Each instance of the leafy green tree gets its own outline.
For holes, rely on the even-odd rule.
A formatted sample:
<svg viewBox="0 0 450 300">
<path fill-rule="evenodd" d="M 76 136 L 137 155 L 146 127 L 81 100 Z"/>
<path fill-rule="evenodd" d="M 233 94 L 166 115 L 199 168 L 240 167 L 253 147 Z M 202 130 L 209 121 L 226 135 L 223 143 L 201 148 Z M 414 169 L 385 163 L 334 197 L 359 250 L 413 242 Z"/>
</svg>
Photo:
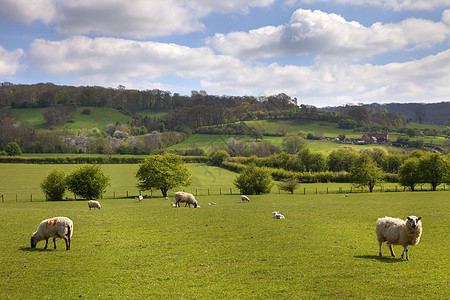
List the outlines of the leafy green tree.
<svg viewBox="0 0 450 300">
<path fill-rule="evenodd" d="M 40 186 L 48 201 L 58 201 L 62 199 L 66 190 L 66 174 L 63 170 L 59 169 L 53 169 L 47 176 L 40 185 Z"/>
<path fill-rule="evenodd" d="M 215 166 L 221 166 L 222 162 L 226 159 L 230 157 L 230 155 L 224 150 L 220 150 L 213 152 L 210 156 L 211 164 Z"/>
<path fill-rule="evenodd" d="M 105 191 L 107 187 L 110 183 L 110 177 L 105 175 L 101 169 L 101 165 L 85 165 L 78 168 L 67 176 L 66 182 L 69 191 L 86 199 L 100 198 Z"/>
<path fill-rule="evenodd" d="M 353 182 L 356 186 L 361 187 L 368 186 L 370 192 L 374 192 L 373 191 L 374 186 L 381 182 L 382 178 L 382 170 L 378 166 L 376 162 L 367 154 L 363 153 L 356 159 L 350 170 L 350 174 Z"/>
<path fill-rule="evenodd" d="M 309 149 L 307 148 L 302 150 L 301 150 L 299 155 L 303 164 L 308 172 L 321 172 L 326 171 L 328 167 L 327 164 L 327 159 L 325 155 L 323 153 L 319 152 L 313 152 Z"/>
<path fill-rule="evenodd" d="M 329 170 L 334 172 L 345 171 L 350 171 L 350 168 L 358 156 L 358 154 L 353 150 L 339 149 L 331 152 L 328 156 L 328 164 Z"/>
<path fill-rule="evenodd" d="M 167 197 L 168 190 L 179 186 L 187 186 L 191 184 L 191 174 L 181 157 L 181 156 L 170 153 L 165 153 L 160 155 L 154 155 L 147 157 L 143 163 L 139 165 L 139 168 L 136 174 L 138 181 L 137 187 L 142 191 L 160 189 L 164 197 Z"/>
<path fill-rule="evenodd" d="M 254 195 L 265 194 L 269 193 L 273 183 L 273 179 L 270 172 L 267 168 L 259 168 L 254 165 L 250 165 L 245 167 L 235 179 L 233 183 L 239 189 L 242 194 Z"/>
<path fill-rule="evenodd" d="M 450 163 L 446 157 L 438 153 L 432 153 L 422 156 L 419 160 L 419 164 L 418 169 L 420 173 L 422 183 L 423 182 L 430 183 L 434 192 L 436 189 L 439 184 L 447 182 L 450 176 Z"/>
<path fill-rule="evenodd" d="M 22 155 L 22 152 L 20 146 L 15 142 L 11 142 L 6 145 L 4 151 L 8 154 L 6 155 L 13 156 L 18 156 Z"/>
<path fill-rule="evenodd" d="M 403 162 L 399 169 L 399 182 L 401 186 L 408 187 L 413 191 L 415 190 L 415 186 L 419 183 L 420 183 L 419 164 L 419 158 L 415 157 L 412 157 Z"/>
<path fill-rule="evenodd" d="M 282 148 L 286 153 L 291 154 L 296 154 L 306 146 L 306 141 L 301 137 L 297 135 L 288 135 L 283 137 L 282 142 Z"/>
<path fill-rule="evenodd" d="M 278 185 L 281 190 L 289 192 L 292 194 L 294 193 L 295 189 L 299 188 L 298 187 L 298 182 L 294 180 L 289 180 L 291 181 L 284 181 L 279 183 Z"/>
</svg>

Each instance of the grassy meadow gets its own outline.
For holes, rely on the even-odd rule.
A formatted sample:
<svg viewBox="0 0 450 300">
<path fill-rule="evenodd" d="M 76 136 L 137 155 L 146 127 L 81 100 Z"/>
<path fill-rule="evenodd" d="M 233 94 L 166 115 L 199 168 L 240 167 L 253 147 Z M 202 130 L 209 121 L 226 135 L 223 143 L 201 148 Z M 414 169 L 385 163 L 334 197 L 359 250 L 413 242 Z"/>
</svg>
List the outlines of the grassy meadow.
<svg viewBox="0 0 450 300">
<path fill-rule="evenodd" d="M 145 199 L 141 204 L 133 199 L 103 199 L 101 210 L 89 210 L 85 201 L 67 202 L 12 202 L 0 203 L 0 299 L 100 298 L 107 299 L 181 299 L 333 299 L 406 298 L 412 295 L 417 299 L 443 299 L 449 295 L 449 260 L 447 256 L 450 235 L 448 192 L 407 192 L 401 193 L 354 194 L 349 197 L 338 195 L 300 195 L 274 194 L 250 197 L 252 202 L 242 203 L 238 196 L 197 196 L 201 208 L 172 208 L 164 198 Z M 410 248 L 410 262 L 400 258 L 402 246 L 394 246 L 398 258 L 388 256 L 389 249 L 383 244 L 383 257 L 378 257 L 378 247 L 374 231 L 376 219 L 387 215 L 405 218 L 413 214 L 422 217 L 424 231 L 420 244 Z M 35 250 L 30 248 L 30 237 L 43 219 L 57 216 L 67 216 L 75 222 L 71 251 L 65 251 L 63 240 L 57 240 L 57 249 L 43 249 L 45 242 L 40 242 Z M 274 220 L 271 213 L 275 209 L 287 217 L 283 220 Z M 217 205 L 208 205 L 213 200 Z"/>
</svg>

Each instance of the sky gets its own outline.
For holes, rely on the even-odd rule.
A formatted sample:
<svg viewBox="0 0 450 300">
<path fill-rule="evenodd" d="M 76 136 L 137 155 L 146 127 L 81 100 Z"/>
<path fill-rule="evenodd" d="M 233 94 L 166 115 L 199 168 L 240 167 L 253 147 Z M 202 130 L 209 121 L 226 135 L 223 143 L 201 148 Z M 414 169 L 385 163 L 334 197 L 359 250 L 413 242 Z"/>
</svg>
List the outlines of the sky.
<svg viewBox="0 0 450 300">
<path fill-rule="evenodd" d="M 27 84 L 50 82 L 58 85 L 118 87 L 141 90 L 158 89 L 186 95 L 202 90 L 212 95 L 265 96 L 285 93 L 300 103 L 318 107 L 365 103 L 400 103 L 419 102 L 426 103 L 450 101 L 450 0 L 165 0 L 0 0 L 0 82 Z"/>
</svg>

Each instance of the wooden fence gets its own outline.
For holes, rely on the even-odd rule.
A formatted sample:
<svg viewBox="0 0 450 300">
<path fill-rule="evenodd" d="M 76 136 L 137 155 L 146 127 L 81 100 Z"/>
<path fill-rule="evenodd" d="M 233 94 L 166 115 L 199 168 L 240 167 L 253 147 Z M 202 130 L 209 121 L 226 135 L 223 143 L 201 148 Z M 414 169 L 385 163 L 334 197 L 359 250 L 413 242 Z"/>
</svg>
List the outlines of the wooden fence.
<svg viewBox="0 0 450 300">
<path fill-rule="evenodd" d="M 348 186 L 344 187 L 340 186 L 328 186 L 324 184 L 317 186 L 317 184 L 302 184 L 294 191 L 294 195 L 310 195 L 339 194 L 362 193 L 369 193 L 369 188 L 357 188 L 353 186 Z M 191 193 L 195 196 L 210 196 L 233 195 L 240 195 L 240 191 L 235 188 L 185 188 L 180 190 Z M 102 199 L 120 199 L 135 198 L 141 195 L 147 198 L 162 198 L 161 192 L 157 191 L 154 196 L 152 192 L 123 191 L 108 191 L 103 195 Z M 46 201 L 44 194 L 2 194 L 0 197 L 2 203 L 9 202 L 42 202 Z M 410 191 L 410 189 L 402 187 L 398 185 L 391 185 L 387 186 L 378 186 L 374 188 L 373 193 L 396 192 L 401 192 Z M 290 195 L 291 193 L 284 191 L 282 191 L 275 185 L 270 192 L 274 193 Z M 430 191 L 431 189 L 426 185 L 423 185 L 416 187 L 416 191 Z M 449 190 L 444 183 L 438 187 L 437 191 L 444 191 Z M 174 192 L 170 191 L 169 193 L 169 197 L 173 197 Z M 73 196 L 73 200 L 77 200 L 77 196 Z"/>
</svg>

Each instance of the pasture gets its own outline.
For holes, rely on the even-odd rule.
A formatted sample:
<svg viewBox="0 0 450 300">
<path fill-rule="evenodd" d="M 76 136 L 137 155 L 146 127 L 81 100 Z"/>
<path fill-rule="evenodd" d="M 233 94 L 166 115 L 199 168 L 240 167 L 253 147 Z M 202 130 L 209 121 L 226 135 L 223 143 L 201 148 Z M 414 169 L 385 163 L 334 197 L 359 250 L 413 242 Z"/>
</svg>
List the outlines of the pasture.
<svg viewBox="0 0 450 300">
<path fill-rule="evenodd" d="M 66 202 L 14 202 L 0 203 L 0 299 L 30 298 L 34 299 L 73 298 L 148 299 L 162 298 L 175 299 L 239 299 L 262 298 L 266 299 L 391 298 L 442 299 L 449 295 L 449 262 L 448 255 L 450 227 L 448 192 L 407 192 L 401 193 L 354 194 L 347 198 L 340 195 L 303 195 L 273 194 L 251 197 L 251 203 L 241 203 L 239 195 L 197 196 L 201 208 L 172 208 L 167 200 L 160 198 L 146 199 L 141 203 L 134 199 L 102 199 L 102 210 L 89 210 L 86 201 Z M 422 216 L 424 232 L 420 244 L 410 248 L 410 262 L 400 258 L 402 246 L 393 246 L 399 257 L 391 259 L 387 246 L 383 245 L 383 257 L 379 257 L 375 231 L 376 218 L 387 215 L 404 218 L 413 214 Z M 57 249 L 53 251 L 51 240 L 46 251 L 41 241 L 35 250 L 30 248 L 30 237 L 42 220 L 53 216 L 67 216 L 75 222 L 71 250 L 66 252 L 63 240 L 57 240 Z M 286 216 L 285 220 L 273 220 L 271 212 L 277 210 Z M 217 205 L 208 205 L 213 200 Z"/>
</svg>

